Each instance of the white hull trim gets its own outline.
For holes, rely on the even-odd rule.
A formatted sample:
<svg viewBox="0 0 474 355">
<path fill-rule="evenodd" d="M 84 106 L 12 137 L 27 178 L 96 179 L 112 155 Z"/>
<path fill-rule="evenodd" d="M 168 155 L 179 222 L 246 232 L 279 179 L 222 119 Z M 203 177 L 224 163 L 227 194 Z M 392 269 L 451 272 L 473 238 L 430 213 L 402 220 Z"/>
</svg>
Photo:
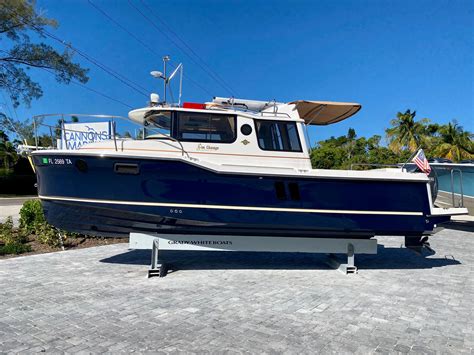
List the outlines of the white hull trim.
<svg viewBox="0 0 474 355">
<path fill-rule="evenodd" d="M 220 205 L 183 204 L 179 203 L 144 202 L 136 201 L 106 200 L 98 199 L 79 198 L 71 197 L 47 196 L 39 195 L 39 198 L 43 200 L 79 202 L 105 204 L 127 205 L 160 207 L 179 208 L 193 208 L 210 209 L 233 210 L 278 212 L 305 213 L 343 214 L 376 215 L 395 215 L 418 216 L 423 216 L 423 212 L 397 211 L 375 211 L 353 210 L 340 210 L 318 209 L 283 208 L 244 206 Z"/>
</svg>

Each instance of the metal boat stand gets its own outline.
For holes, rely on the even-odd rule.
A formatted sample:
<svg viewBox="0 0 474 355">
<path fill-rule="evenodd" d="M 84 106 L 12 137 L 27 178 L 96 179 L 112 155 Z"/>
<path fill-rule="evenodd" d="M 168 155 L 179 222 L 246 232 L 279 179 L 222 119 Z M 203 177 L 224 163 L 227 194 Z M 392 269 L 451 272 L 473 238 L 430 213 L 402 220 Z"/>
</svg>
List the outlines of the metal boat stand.
<svg viewBox="0 0 474 355">
<path fill-rule="evenodd" d="M 151 267 L 148 271 L 148 277 L 158 276 L 162 277 L 166 276 L 169 270 L 174 268 L 160 257 L 160 251 L 164 250 L 187 251 L 232 251 L 275 252 L 320 253 L 329 254 L 328 265 L 346 274 L 355 274 L 358 270 L 355 264 L 355 254 L 377 254 L 377 239 L 371 239 L 314 238 L 245 236 L 213 236 L 191 235 L 159 235 L 136 233 L 130 233 L 129 249 L 152 249 Z M 336 258 L 335 254 L 342 254 L 347 256 L 347 263 L 342 263 Z"/>
<path fill-rule="evenodd" d="M 341 263 L 335 254 L 332 253 L 328 255 L 329 259 L 328 260 L 328 265 L 340 271 L 345 274 L 355 274 L 359 271 L 355 265 L 355 249 L 353 243 L 347 243 L 347 263 Z"/>
<path fill-rule="evenodd" d="M 148 271 L 148 278 L 155 276 L 161 277 L 165 277 L 167 275 L 170 265 L 159 259 L 159 238 L 153 238 L 152 247 L 151 265 Z"/>
</svg>

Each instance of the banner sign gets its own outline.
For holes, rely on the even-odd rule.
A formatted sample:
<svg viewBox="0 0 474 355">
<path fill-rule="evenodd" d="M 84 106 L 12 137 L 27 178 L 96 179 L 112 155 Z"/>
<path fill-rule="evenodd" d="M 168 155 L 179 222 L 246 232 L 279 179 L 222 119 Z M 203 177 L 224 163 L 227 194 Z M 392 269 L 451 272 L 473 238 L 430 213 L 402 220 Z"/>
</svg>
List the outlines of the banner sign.
<svg viewBox="0 0 474 355">
<path fill-rule="evenodd" d="M 110 120 L 105 122 L 77 123 L 65 123 L 63 126 L 61 140 L 61 149 L 66 150 L 74 150 L 78 149 L 84 145 L 90 143 L 111 139 L 111 124 Z"/>
</svg>

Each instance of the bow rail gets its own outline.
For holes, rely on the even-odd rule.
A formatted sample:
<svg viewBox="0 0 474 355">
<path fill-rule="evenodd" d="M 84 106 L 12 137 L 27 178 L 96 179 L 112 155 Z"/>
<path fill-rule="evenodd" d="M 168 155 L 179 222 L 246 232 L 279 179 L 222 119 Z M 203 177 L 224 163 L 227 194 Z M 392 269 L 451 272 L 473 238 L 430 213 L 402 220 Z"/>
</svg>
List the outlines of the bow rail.
<svg viewBox="0 0 474 355">
<path fill-rule="evenodd" d="M 49 137 L 51 141 L 51 147 L 55 149 L 59 149 L 58 145 L 58 141 L 62 141 L 63 137 L 67 145 L 67 136 L 65 132 L 85 133 L 82 131 L 76 130 L 69 128 L 65 128 L 64 123 L 83 123 L 85 124 L 105 119 L 110 123 L 111 127 L 110 132 L 106 140 L 113 140 L 115 151 L 119 151 L 117 140 L 123 141 L 125 138 L 120 136 L 117 130 L 117 122 L 119 121 L 133 124 L 135 126 L 139 126 L 143 133 L 140 138 L 131 138 L 134 139 L 148 139 L 145 134 L 146 131 L 159 135 L 161 139 L 168 139 L 178 144 L 179 148 L 173 145 L 170 146 L 181 150 L 182 156 L 189 155 L 185 150 L 181 142 L 173 137 L 160 131 L 160 128 L 165 129 L 162 127 L 155 128 L 141 125 L 127 117 L 116 115 L 94 114 L 60 113 L 51 113 L 47 114 L 42 114 L 33 116 L 33 124 L 35 144 L 36 150 L 45 149 L 40 143 L 40 136 L 49 132 Z M 45 123 L 43 120 L 57 118 L 57 122 L 55 125 Z M 74 117 L 79 118 L 86 118 L 86 121 L 74 122 L 69 121 Z M 41 128 L 47 129 L 43 131 Z"/>
</svg>

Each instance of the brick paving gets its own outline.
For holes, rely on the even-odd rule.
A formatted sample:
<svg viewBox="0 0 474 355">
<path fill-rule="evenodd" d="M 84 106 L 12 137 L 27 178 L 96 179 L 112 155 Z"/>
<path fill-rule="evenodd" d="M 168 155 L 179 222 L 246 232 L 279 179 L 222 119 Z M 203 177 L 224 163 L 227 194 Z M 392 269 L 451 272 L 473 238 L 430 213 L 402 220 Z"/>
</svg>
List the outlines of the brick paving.
<svg viewBox="0 0 474 355">
<path fill-rule="evenodd" d="M 59 353 L 141 352 L 250 353 L 473 353 L 474 343 L 474 269 L 474 232 L 446 229 L 430 239 L 437 254 L 424 259 L 399 246 L 403 239 L 390 237 L 379 238 L 380 247 L 378 255 L 355 257 L 360 274 L 346 276 L 327 267 L 324 255 L 245 253 L 228 253 L 164 252 L 164 257 L 173 261 L 179 270 L 163 278 L 145 278 L 150 256 L 149 251 L 128 251 L 124 244 L 0 260 L 0 353 L 31 353 L 36 352 Z"/>
</svg>

